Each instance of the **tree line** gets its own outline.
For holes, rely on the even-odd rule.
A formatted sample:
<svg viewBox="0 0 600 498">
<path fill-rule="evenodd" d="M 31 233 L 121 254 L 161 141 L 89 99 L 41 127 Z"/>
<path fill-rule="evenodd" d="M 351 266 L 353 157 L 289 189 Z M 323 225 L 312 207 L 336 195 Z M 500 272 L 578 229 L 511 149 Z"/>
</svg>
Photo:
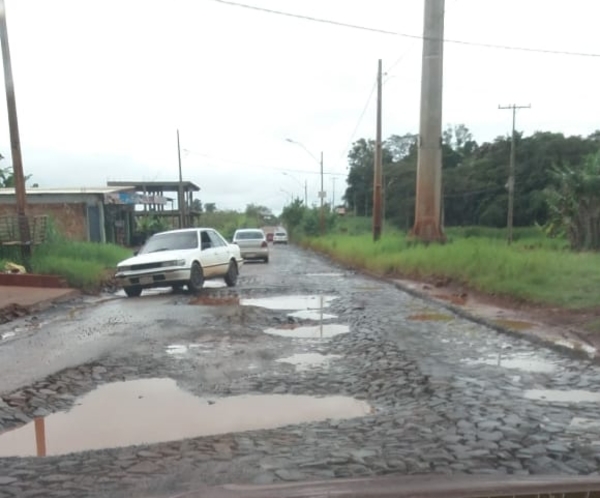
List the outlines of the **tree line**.
<svg viewBox="0 0 600 498">
<path fill-rule="evenodd" d="M 562 133 L 538 132 L 526 137 L 516 132 L 516 157 L 514 226 L 543 225 L 551 235 L 564 234 L 575 248 L 599 248 L 600 243 L 600 163 L 600 130 L 588 136 L 566 136 Z M 508 196 L 507 185 L 511 137 L 499 137 L 490 142 L 478 143 L 465 125 L 447 126 L 442 138 L 443 196 L 444 220 L 445 226 L 460 226 L 477 225 L 495 227 L 506 227 Z M 382 147 L 384 212 L 386 222 L 407 230 L 413 226 L 417 160 L 417 136 L 410 134 L 389 136 Z M 349 171 L 344 199 L 349 210 L 359 216 L 371 216 L 373 200 L 374 141 L 362 138 L 354 142 L 348 155 Z"/>
</svg>

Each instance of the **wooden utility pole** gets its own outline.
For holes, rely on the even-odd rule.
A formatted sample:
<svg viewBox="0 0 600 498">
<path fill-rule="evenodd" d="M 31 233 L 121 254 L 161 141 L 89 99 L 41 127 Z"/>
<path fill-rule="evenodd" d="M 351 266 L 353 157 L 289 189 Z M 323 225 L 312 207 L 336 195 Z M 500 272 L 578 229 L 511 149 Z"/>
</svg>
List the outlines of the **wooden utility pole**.
<svg viewBox="0 0 600 498">
<path fill-rule="evenodd" d="M 31 245 L 31 236 L 29 222 L 27 215 L 27 207 L 25 181 L 21 151 L 20 138 L 17 115 L 15 93 L 8 38 L 5 3 L 4 0 L 0 0 L 0 41 L 1 45 L 8 116 L 11 145 L 11 152 L 15 189 L 16 207 L 19 230 L 22 255 L 27 259 L 30 253 Z"/>
<path fill-rule="evenodd" d="M 444 19 L 444 0 L 425 0 L 422 64 L 420 121 L 415 209 L 415 221 L 411 234 L 424 241 L 445 241 L 441 220 L 442 136 L 443 55 Z"/>
<path fill-rule="evenodd" d="M 324 190 L 324 184 L 323 161 L 323 152 L 321 152 L 320 157 L 320 167 L 321 187 L 319 195 L 320 197 L 320 231 L 321 235 L 324 235 L 325 231 L 324 204 L 324 200 L 326 193 Z"/>
<path fill-rule="evenodd" d="M 377 99 L 376 134 L 374 158 L 374 171 L 373 194 L 373 240 L 377 241 L 381 238 L 382 224 L 382 133 L 382 61 L 380 58 L 378 61 L 377 86 Z"/>
<path fill-rule="evenodd" d="M 527 109 L 531 108 L 531 105 L 520 105 L 513 104 L 508 106 L 498 106 L 499 109 L 504 110 L 512 110 L 512 121 L 511 144 L 509 169 L 508 188 L 508 202 L 507 225 L 507 243 L 511 245 L 513 238 L 514 202 L 515 172 L 515 139 L 516 109 Z"/>
<path fill-rule="evenodd" d="M 179 131 L 177 128 L 177 139 L 178 161 L 179 179 L 178 198 L 179 214 L 180 224 L 180 228 L 186 228 L 185 204 L 183 183 L 182 174 L 181 153 L 180 146 Z"/>
</svg>

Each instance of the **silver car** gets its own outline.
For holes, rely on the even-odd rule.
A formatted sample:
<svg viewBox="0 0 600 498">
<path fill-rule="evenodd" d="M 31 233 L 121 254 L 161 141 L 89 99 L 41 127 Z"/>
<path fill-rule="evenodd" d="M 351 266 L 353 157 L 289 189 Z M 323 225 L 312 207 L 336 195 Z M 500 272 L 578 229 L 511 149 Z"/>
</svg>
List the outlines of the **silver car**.
<svg viewBox="0 0 600 498">
<path fill-rule="evenodd" d="M 240 249 L 241 257 L 246 260 L 261 260 L 268 264 L 269 260 L 269 247 L 265 233 L 260 229 L 240 229 L 235 232 L 233 239 L 233 243 L 238 245 Z"/>
</svg>

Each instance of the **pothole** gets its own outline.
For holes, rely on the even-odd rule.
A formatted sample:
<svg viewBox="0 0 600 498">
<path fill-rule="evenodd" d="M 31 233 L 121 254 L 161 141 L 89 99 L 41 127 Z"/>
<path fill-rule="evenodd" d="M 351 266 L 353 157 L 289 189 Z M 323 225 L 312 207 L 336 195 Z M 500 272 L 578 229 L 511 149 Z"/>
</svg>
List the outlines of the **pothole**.
<svg viewBox="0 0 600 498">
<path fill-rule="evenodd" d="M 329 306 L 336 296 L 302 295 L 292 295 L 290 296 L 280 296 L 261 298 L 257 298 L 241 299 L 240 304 L 244 306 L 252 306 L 264 308 L 272 310 L 294 310 L 298 311 L 305 310 L 319 310 Z"/>
<path fill-rule="evenodd" d="M 583 402 L 587 402 L 600 403 L 600 393 L 582 390 L 570 390 L 566 391 L 558 390 L 550 390 L 532 389 L 524 392 L 524 397 L 527 399 L 554 402 L 576 403 Z"/>
<path fill-rule="evenodd" d="M 584 432 L 591 431 L 596 433 L 600 432 L 600 420 L 580 417 L 574 417 L 567 428 L 567 430 L 575 432 Z"/>
<path fill-rule="evenodd" d="M 415 314 L 408 316 L 408 320 L 417 321 L 451 321 L 454 317 L 450 315 L 439 313 L 418 313 L 420 314 Z"/>
<path fill-rule="evenodd" d="M 540 359 L 533 358 L 529 355 L 499 355 L 489 355 L 488 357 L 471 360 L 464 360 L 463 362 L 470 365 L 478 365 L 482 364 L 501 367 L 503 368 L 512 369 L 535 373 L 550 373 L 555 371 L 557 366 L 549 361 Z"/>
<path fill-rule="evenodd" d="M 202 346 L 199 344 L 171 344 L 166 347 L 165 352 L 168 354 L 176 355 L 180 355 L 188 353 L 190 349 L 200 348 Z"/>
<path fill-rule="evenodd" d="M 350 329 L 349 326 L 338 324 L 320 324 L 313 326 L 301 326 L 293 328 L 270 328 L 263 330 L 266 334 L 292 338 L 313 339 L 321 339 L 333 337 L 337 335 L 349 333 Z"/>
<path fill-rule="evenodd" d="M 302 371 L 309 370 L 315 367 L 322 366 L 328 366 L 331 361 L 341 357 L 338 355 L 324 355 L 317 353 L 301 353 L 299 354 L 295 354 L 289 357 L 277 359 L 276 362 L 291 364 L 295 366 L 297 371 Z"/>
<path fill-rule="evenodd" d="M 288 316 L 299 319 L 304 320 L 310 320 L 314 321 L 325 320 L 337 319 L 338 317 L 337 315 L 322 313 L 317 310 L 301 310 L 291 313 L 289 313 Z"/>
<path fill-rule="evenodd" d="M 307 273 L 306 276 L 309 277 L 323 277 L 338 278 L 343 277 L 346 275 L 343 273 Z"/>
<path fill-rule="evenodd" d="M 173 441 L 196 437 L 252 430 L 269 429 L 295 424 L 333 419 L 345 419 L 365 416 L 371 412 L 370 406 L 365 402 L 342 396 L 334 396 L 321 398 L 291 395 L 261 395 L 203 399 L 180 389 L 172 379 L 156 378 L 113 383 L 102 386 L 82 397 L 70 411 L 56 413 L 0 435 L 0 457 L 52 456 L 91 450 Z"/>
</svg>

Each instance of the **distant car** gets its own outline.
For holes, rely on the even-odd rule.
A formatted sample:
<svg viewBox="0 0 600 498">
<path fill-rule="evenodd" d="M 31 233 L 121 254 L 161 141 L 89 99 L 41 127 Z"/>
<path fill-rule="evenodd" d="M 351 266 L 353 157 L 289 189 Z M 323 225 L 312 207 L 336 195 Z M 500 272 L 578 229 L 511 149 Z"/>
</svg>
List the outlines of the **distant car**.
<svg viewBox="0 0 600 498">
<path fill-rule="evenodd" d="M 286 232 L 282 230 L 279 230 L 274 233 L 273 240 L 273 244 L 288 244 L 288 237 L 287 232 Z"/>
<path fill-rule="evenodd" d="M 267 242 L 273 242 L 274 233 L 270 232 L 266 234 Z"/>
<path fill-rule="evenodd" d="M 239 229 L 234 234 L 233 239 L 233 243 L 239 246 L 242 258 L 246 260 L 261 260 L 268 264 L 269 260 L 269 247 L 265 233 L 259 229 Z"/>
<path fill-rule="evenodd" d="M 216 230 L 209 228 L 176 230 L 158 233 L 149 238 L 142 248 L 133 257 L 118 263 L 116 276 L 128 297 L 136 297 L 141 295 L 143 289 L 172 286 L 174 290 L 186 286 L 192 292 L 198 292 L 203 286 L 205 279 L 223 278 L 229 287 L 236 286 L 239 270 L 243 264 L 239 246 L 227 242 Z"/>
</svg>

